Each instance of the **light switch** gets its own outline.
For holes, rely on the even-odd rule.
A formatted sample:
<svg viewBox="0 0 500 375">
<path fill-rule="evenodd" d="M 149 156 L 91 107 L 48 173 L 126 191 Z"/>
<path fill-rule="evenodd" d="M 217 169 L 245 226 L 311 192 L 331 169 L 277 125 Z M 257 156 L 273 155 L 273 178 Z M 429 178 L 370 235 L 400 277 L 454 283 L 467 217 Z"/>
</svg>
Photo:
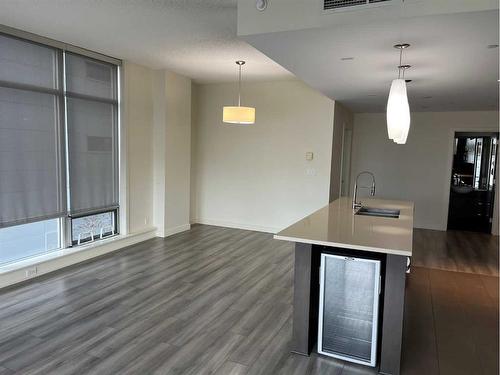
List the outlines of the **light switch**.
<svg viewBox="0 0 500 375">
<path fill-rule="evenodd" d="M 306 160 L 308 161 L 312 161 L 314 156 L 313 152 L 306 152 Z"/>
</svg>

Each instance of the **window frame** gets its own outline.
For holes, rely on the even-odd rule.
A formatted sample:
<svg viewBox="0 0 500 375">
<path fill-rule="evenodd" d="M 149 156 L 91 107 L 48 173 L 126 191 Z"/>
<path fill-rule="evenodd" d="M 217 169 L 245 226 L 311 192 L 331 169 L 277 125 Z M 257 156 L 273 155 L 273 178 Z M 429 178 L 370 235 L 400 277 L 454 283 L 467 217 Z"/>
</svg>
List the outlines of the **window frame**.
<svg viewBox="0 0 500 375">
<path fill-rule="evenodd" d="M 110 211 L 113 215 L 115 233 L 102 237 L 106 239 L 127 233 L 126 216 L 125 212 L 127 189 L 124 184 L 126 180 L 125 157 L 124 151 L 126 144 L 123 138 L 125 133 L 122 122 L 124 115 L 123 109 L 121 104 L 123 83 L 122 68 L 122 61 L 112 57 L 78 47 L 0 24 L 0 35 L 55 49 L 56 55 L 56 88 L 47 88 L 26 84 L 0 80 L 0 86 L 8 88 L 31 91 L 54 95 L 57 103 L 57 136 L 58 140 L 57 147 L 58 158 L 64 158 L 63 166 L 59 172 L 62 178 L 66 183 L 62 193 L 68 205 L 66 215 L 58 217 L 59 239 L 59 247 L 53 251 L 86 245 L 99 241 L 95 239 L 75 244 L 72 240 L 72 220 Z M 113 147 L 117 148 L 114 153 L 115 173 L 114 177 L 117 184 L 116 191 L 118 195 L 118 206 L 114 208 L 107 208 L 103 210 L 81 213 L 71 216 L 70 211 L 70 196 L 68 147 L 67 110 L 67 98 L 75 98 L 112 104 L 116 119 L 116 126 L 114 126 L 115 139 Z M 65 57 L 67 53 L 78 55 L 94 60 L 99 63 L 105 63 L 115 66 L 114 84 L 116 89 L 116 98 L 112 99 L 97 97 L 70 92 L 66 91 L 66 66 Z"/>
</svg>

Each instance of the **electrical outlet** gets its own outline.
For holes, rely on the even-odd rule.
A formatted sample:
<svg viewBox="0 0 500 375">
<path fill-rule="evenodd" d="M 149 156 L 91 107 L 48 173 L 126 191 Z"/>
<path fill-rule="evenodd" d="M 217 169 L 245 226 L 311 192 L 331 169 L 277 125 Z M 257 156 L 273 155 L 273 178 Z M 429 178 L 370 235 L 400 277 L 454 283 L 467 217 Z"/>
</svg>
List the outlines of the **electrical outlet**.
<svg viewBox="0 0 500 375">
<path fill-rule="evenodd" d="M 37 271 L 38 271 L 36 266 L 33 267 L 25 270 L 25 275 L 28 279 L 29 278 L 33 277 L 37 275 Z"/>
</svg>

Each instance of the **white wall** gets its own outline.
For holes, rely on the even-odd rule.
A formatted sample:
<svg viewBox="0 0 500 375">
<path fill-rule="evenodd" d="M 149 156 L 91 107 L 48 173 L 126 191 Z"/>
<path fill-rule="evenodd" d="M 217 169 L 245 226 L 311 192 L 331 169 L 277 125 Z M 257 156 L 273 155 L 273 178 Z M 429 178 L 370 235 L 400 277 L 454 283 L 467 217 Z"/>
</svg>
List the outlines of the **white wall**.
<svg viewBox="0 0 500 375">
<path fill-rule="evenodd" d="M 155 223 L 158 229 L 157 235 L 164 237 L 190 228 L 190 179 L 191 157 L 191 80 L 182 76 L 166 71 L 155 71 L 153 84 L 154 100 L 154 182 L 154 211 Z"/>
<path fill-rule="evenodd" d="M 345 107 L 339 103 L 335 101 L 334 122 L 331 166 L 330 189 L 330 194 L 329 201 L 333 201 L 339 198 L 341 194 L 342 163 L 343 147 L 343 141 L 344 129 L 352 129 L 353 125 L 353 113 Z"/>
<path fill-rule="evenodd" d="M 124 63 L 124 122 L 126 133 L 127 196 L 129 231 L 131 233 L 156 227 L 158 236 L 166 236 L 189 228 L 191 144 L 191 79 L 163 70 L 157 71 L 130 63 Z"/>
<path fill-rule="evenodd" d="M 152 70 L 132 63 L 125 63 L 123 67 L 124 81 L 123 93 L 124 105 L 124 120 L 126 148 L 127 199 L 128 229 L 130 233 L 139 232 L 153 227 L 153 117 Z"/>
<path fill-rule="evenodd" d="M 166 110 L 165 106 L 166 100 L 165 72 L 161 70 L 153 71 L 152 93 L 153 91 L 153 133 L 152 137 L 153 151 L 153 181 L 154 185 L 153 190 L 153 211 L 154 223 L 157 229 L 157 235 L 161 237 L 165 236 L 165 200 L 166 178 Z"/>
<path fill-rule="evenodd" d="M 406 145 L 397 145 L 387 138 L 385 114 L 356 114 L 354 120 L 351 184 L 353 187 L 353 181 L 359 171 L 368 170 L 375 174 L 377 181 L 377 196 L 394 199 L 410 200 L 415 202 L 415 227 L 446 231 L 452 156 L 452 146 L 454 131 L 467 130 L 487 130 L 498 131 L 498 116 L 496 112 L 477 112 L 446 112 L 412 113 L 411 128 Z"/>
<path fill-rule="evenodd" d="M 193 183 L 196 188 L 192 195 L 192 221 L 204 223 L 274 232 L 283 228 L 328 203 L 333 124 L 334 102 L 298 81 L 275 81 L 243 84 L 242 105 L 256 106 L 256 124 L 247 126 L 222 124 L 222 109 L 224 105 L 234 105 L 237 95 L 237 84 L 218 84 L 196 85 L 193 106 Z M 306 161 L 305 154 L 309 151 L 314 152 L 314 160 Z"/>
</svg>

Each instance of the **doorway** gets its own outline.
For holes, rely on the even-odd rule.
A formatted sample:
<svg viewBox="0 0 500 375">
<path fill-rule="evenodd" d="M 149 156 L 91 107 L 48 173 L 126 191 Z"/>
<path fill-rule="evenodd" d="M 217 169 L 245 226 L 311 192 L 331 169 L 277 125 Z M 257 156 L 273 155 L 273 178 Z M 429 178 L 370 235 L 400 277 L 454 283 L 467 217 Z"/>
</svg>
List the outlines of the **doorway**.
<svg viewBox="0 0 500 375">
<path fill-rule="evenodd" d="M 450 193 L 448 217 L 448 230 L 461 230 L 491 233 L 496 179 L 496 170 L 498 139 L 498 133 L 456 132 L 454 138 L 453 161 L 450 185 Z"/>
</svg>

